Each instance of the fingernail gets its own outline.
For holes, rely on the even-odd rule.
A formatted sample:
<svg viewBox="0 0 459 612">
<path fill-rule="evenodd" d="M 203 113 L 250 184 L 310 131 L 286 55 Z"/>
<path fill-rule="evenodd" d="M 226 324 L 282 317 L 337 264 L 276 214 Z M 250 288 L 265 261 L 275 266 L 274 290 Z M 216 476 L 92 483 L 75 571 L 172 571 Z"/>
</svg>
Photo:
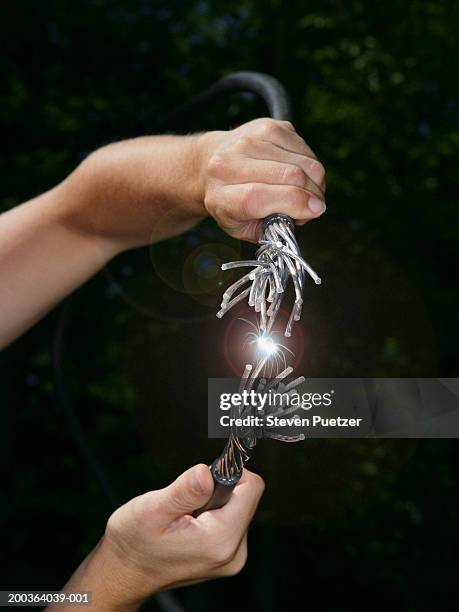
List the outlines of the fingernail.
<svg viewBox="0 0 459 612">
<path fill-rule="evenodd" d="M 325 203 L 321 200 L 315 197 L 310 197 L 309 199 L 308 206 L 311 212 L 317 215 L 321 214 L 325 211 L 326 207 Z"/>
</svg>

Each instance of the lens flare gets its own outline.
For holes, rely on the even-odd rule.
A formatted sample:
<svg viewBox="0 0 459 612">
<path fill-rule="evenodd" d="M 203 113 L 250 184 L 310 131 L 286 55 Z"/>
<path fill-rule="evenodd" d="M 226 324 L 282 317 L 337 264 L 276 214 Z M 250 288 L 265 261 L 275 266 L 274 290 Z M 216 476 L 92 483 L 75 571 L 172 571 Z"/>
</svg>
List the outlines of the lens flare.
<svg viewBox="0 0 459 612">
<path fill-rule="evenodd" d="M 259 326 L 251 321 L 241 317 L 239 320 L 249 325 L 254 330 L 247 333 L 242 347 L 252 346 L 254 351 L 253 357 L 258 368 L 261 364 L 259 374 L 265 377 L 276 377 L 280 371 L 287 367 L 286 353 L 288 353 L 293 357 L 295 356 L 293 351 L 278 341 L 275 334 L 271 335 L 265 331 L 261 330 Z"/>
<path fill-rule="evenodd" d="M 271 356 L 277 352 L 278 348 L 276 344 L 270 336 L 261 335 L 256 342 L 258 351 L 265 355 Z"/>
</svg>

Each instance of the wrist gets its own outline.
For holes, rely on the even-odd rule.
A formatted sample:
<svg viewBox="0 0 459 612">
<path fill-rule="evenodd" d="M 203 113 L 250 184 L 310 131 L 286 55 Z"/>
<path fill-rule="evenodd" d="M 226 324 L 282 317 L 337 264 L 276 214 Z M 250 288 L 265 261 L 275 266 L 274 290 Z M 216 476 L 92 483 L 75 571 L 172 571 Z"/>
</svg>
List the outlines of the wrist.
<svg viewBox="0 0 459 612">
<path fill-rule="evenodd" d="M 78 579 L 80 590 L 90 591 L 92 604 L 99 612 L 135 612 L 149 596 L 153 594 L 152 590 L 146 586 L 144 577 L 139 574 L 136 569 L 124 562 L 112 548 L 104 536 L 80 568 L 77 573 L 81 571 L 81 575 Z"/>
<path fill-rule="evenodd" d="M 193 146 L 195 151 L 195 158 L 197 162 L 195 165 L 196 187 L 196 192 L 200 206 L 201 214 L 207 216 L 208 214 L 204 204 L 207 181 L 207 177 L 210 159 L 225 137 L 226 132 L 222 131 L 208 131 L 193 136 L 194 140 Z"/>
<path fill-rule="evenodd" d="M 225 132 L 208 132 L 186 136 L 145 136 L 105 146 L 91 154 L 58 188 L 61 193 L 60 219 L 62 223 L 76 234 L 93 239 L 106 254 L 108 259 L 122 251 L 165 239 L 188 230 L 208 214 L 204 204 L 209 163 Z"/>
</svg>

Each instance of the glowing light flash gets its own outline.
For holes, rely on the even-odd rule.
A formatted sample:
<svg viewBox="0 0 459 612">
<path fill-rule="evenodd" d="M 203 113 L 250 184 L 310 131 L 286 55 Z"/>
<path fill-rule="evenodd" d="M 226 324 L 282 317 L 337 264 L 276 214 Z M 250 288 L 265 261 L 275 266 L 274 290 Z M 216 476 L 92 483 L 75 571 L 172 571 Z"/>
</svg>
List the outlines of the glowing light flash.
<svg viewBox="0 0 459 612">
<path fill-rule="evenodd" d="M 243 348 L 249 346 L 255 348 L 255 356 L 257 361 L 263 361 L 263 375 L 267 377 L 277 377 L 279 372 L 287 367 L 287 362 L 286 357 L 287 353 L 294 357 L 293 351 L 277 340 L 277 334 L 271 335 L 264 331 L 256 324 L 249 320 L 244 318 L 239 319 L 254 330 L 247 333 L 243 344 Z"/>
<path fill-rule="evenodd" d="M 277 346 L 271 337 L 262 335 L 257 340 L 257 347 L 260 353 L 270 356 L 277 353 L 278 348 Z"/>
</svg>

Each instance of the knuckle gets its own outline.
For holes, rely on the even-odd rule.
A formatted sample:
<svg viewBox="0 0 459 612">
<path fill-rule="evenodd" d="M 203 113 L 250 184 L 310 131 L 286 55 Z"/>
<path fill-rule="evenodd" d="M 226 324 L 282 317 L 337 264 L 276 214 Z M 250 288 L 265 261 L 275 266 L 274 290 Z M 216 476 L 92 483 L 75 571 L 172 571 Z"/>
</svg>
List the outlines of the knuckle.
<svg viewBox="0 0 459 612">
<path fill-rule="evenodd" d="M 257 189 L 256 185 L 252 183 L 247 186 L 242 197 L 241 204 L 241 212 L 244 218 L 249 218 L 256 217 L 256 210 L 258 198 L 257 195 Z"/>
<path fill-rule="evenodd" d="M 280 122 L 284 127 L 290 130 L 296 131 L 291 121 L 285 120 Z"/>
<path fill-rule="evenodd" d="M 233 559 L 235 554 L 235 550 L 233 545 L 231 542 L 223 540 L 214 546 L 213 559 L 216 564 L 220 566 L 224 566 L 230 564 Z"/>
<path fill-rule="evenodd" d="M 276 122 L 275 120 L 270 117 L 261 117 L 256 120 L 256 122 L 257 124 L 262 127 L 271 125 Z"/>
<path fill-rule="evenodd" d="M 253 140 L 251 137 L 247 136 L 240 136 L 236 141 L 234 147 L 237 152 L 241 152 L 242 153 L 247 151 L 250 150 L 253 145 Z"/>
<path fill-rule="evenodd" d="M 111 514 L 106 524 L 105 533 L 111 538 L 124 538 L 126 530 L 133 520 L 137 525 L 144 525 L 146 521 L 150 520 L 152 509 L 156 507 L 157 501 L 157 491 L 150 492 L 133 498 L 131 500 L 118 508 Z"/>
<path fill-rule="evenodd" d="M 285 187 L 285 202 L 290 205 L 294 206 L 298 206 L 306 203 L 307 195 L 304 191 L 295 186 L 289 185 Z"/>
<path fill-rule="evenodd" d="M 210 158 L 208 162 L 208 170 L 209 174 L 213 175 L 214 174 L 218 174 L 221 169 L 225 163 L 224 155 L 218 152 L 213 154 Z"/>
<path fill-rule="evenodd" d="M 234 569 L 236 574 L 240 572 L 244 567 L 246 564 L 248 557 L 247 545 L 246 547 L 245 545 L 244 549 L 237 559 L 234 560 Z"/>
<path fill-rule="evenodd" d="M 261 134 L 265 136 L 271 134 L 278 127 L 278 123 L 277 121 L 270 118 L 263 118 L 259 119 L 259 129 Z"/>
<path fill-rule="evenodd" d="M 224 576 L 231 577 L 235 576 L 242 571 L 246 563 L 247 559 L 247 554 L 245 554 L 244 557 L 239 558 L 235 560 L 228 564 L 223 568 Z"/>
<path fill-rule="evenodd" d="M 222 568 L 223 572 L 228 576 L 234 576 L 242 570 L 246 563 L 248 555 L 247 537 L 245 536 L 243 541 L 236 551 L 234 556 L 232 560 Z"/>
<path fill-rule="evenodd" d="M 205 209 L 209 212 L 210 215 L 214 216 L 215 212 L 216 214 L 217 203 L 216 199 L 212 190 L 207 190 L 204 196 L 204 205 Z"/>
<path fill-rule="evenodd" d="M 283 170 L 281 179 L 284 184 L 291 185 L 300 186 L 304 186 L 306 182 L 306 177 L 302 169 L 298 166 L 292 165 L 290 164 L 285 166 Z"/>
</svg>

